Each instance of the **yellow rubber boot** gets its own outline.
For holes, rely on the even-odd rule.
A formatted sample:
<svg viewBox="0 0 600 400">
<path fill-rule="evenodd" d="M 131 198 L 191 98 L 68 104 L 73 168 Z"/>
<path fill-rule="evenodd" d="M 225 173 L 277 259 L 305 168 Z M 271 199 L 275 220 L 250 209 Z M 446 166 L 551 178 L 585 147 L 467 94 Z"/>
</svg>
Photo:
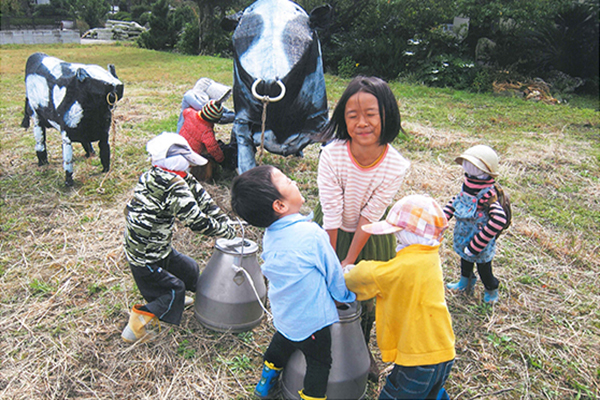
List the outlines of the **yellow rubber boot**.
<svg viewBox="0 0 600 400">
<path fill-rule="evenodd" d="M 327 396 L 321 397 L 312 397 L 307 395 L 303 393 L 303 389 L 298 392 L 300 395 L 301 399 L 306 400 L 326 400 L 327 398 Z"/>
<path fill-rule="evenodd" d="M 158 325 L 160 332 L 160 324 L 157 317 L 153 314 L 149 312 L 141 310 L 142 304 L 137 304 L 133 306 L 128 324 L 123 331 L 121 336 L 127 343 L 133 343 L 141 339 L 144 341 L 150 339 L 150 334 L 146 331 L 146 327 L 150 322 L 154 325 Z"/>
</svg>

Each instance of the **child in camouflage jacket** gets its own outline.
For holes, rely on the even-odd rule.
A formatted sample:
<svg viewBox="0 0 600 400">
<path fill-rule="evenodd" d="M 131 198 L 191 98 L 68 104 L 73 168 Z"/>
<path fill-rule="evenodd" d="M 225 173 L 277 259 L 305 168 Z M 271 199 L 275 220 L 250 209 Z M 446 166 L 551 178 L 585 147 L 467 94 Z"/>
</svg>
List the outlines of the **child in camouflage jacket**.
<svg viewBox="0 0 600 400">
<path fill-rule="evenodd" d="M 204 165 L 208 161 L 191 150 L 186 140 L 176 133 L 165 132 L 148 142 L 147 149 L 152 159 L 152 168 L 142 174 L 134 190 L 133 197 L 126 206 L 125 251 L 135 283 L 148 304 L 137 304 L 133 306 L 129 321 L 122 334 L 123 340 L 132 343 L 146 336 L 146 325 L 158 320 L 177 325 L 180 323 L 186 300 L 185 290 L 195 292 L 199 271 L 197 263 L 191 258 L 178 252 L 171 245 L 172 235 L 175 219 L 196 232 L 211 236 L 234 237 L 234 232 L 230 220 L 219 208 L 198 181 L 185 171 L 192 165 Z"/>
</svg>

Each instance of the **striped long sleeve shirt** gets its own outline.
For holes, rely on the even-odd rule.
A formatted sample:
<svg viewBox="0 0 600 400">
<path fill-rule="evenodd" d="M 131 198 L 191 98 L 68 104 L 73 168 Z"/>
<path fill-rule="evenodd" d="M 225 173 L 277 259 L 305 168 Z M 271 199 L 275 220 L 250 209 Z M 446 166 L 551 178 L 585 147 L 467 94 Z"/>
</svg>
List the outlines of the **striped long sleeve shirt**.
<svg viewBox="0 0 600 400">
<path fill-rule="evenodd" d="M 478 255 L 487 245 L 503 229 L 507 222 L 506 214 L 498 201 L 489 204 L 490 199 L 498 195 L 493 187 L 495 183 L 494 179 L 490 177 L 487 179 L 478 179 L 465 174 L 465 179 L 462 187 L 462 191 L 472 196 L 477 196 L 482 189 L 492 187 L 480 200 L 477 209 L 489 212 L 489 219 L 487 224 L 481 231 L 477 233 L 468 245 L 469 251 L 474 255 Z M 443 210 L 448 220 L 453 217 L 455 210 L 453 206 L 456 196 L 454 196 L 446 205 Z"/>
<path fill-rule="evenodd" d="M 392 201 L 409 169 L 410 163 L 396 150 L 388 144 L 382 157 L 373 165 L 364 167 L 356 163 L 350 152 L 349 143 L 345 141 L 335 141 L 325 146 L 320 156 L 317 181 L 319 189 L 320 200 L 323 212 L 323 228 L 327 230 L 338 229 L 348 232 L 356 232 L 359 220 L 362 215 L 371 222 L 379 221 Z"/>
<path fill-rule="evenodd" d="M 155 263 L 167 257 L 171 250 L 171 245 L 173 226 L 176 218 L 192 230 L 206 235 L 232 238 L 235 234 L 229 219 L 214 202 L 211 197 L 194 177 L 189 174 L 184 178 L 170 172 L 157 167 L 153 167 L 142 175 L 135 188 L 133 197 L 129 202 L 126 207 L 125 253 L 130 264 L 140 267 Z"/>
</svg>

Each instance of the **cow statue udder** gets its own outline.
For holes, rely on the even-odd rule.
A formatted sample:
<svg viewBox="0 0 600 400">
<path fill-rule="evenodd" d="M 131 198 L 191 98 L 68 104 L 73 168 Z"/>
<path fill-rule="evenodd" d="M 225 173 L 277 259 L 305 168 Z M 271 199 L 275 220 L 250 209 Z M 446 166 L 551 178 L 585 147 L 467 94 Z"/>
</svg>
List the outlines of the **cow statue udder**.
<svg viewBox="0 0 600 400">
<path fill-rule="evenodd" d="M 108 66 L 108 71 L 97 65 L 69 63 L 42 53 L 34 53 L 27 59 L 25 76 L 26 96 L 24 116 L 21 126 L 28 129 L 31 117 L 34 124 L 35 148 L 39 165 L 48 164 L 46 144 L 46 128 L 53 127 L 61 133 L 62 139 L 63 165 L 65 172 L 65 185 L 73 186 L 73 157 L 72 142 L 81 142 L 88 158 L 93 151 L 91 142 L 99 141 L 100 157 L 104 173 L 110 169 L 110 148 L 108 139 L 111 122 L 111 109 L 123 95 L 123 83 L 117 78 L 113 64 Z"/>
<path fill-rule="evenodd" d="M 296 3 L 286 0 L 258 0 L 241 12 L 223 20 L 222 28 L 234 31 L 232 39 L 234 51 L 234 80 L 233 91 L 235 118 L 231 139 L 237 141 L 238 151 L 238 170 L 240 174 L 256 166 L 255 154 L 256 146 L 263 144 L 265 149 L 272 153 L 283 155 L 301 154 L 302 149 L 313 142 L 312 136 L 320 131 L 328 120 L 328 108 L 320 44 L 314 28 L 328 20 L 332 8 L 328 5 L 316 8 L 310 16 Z M 267 105 L 264 139 L 262 133 L 263 105 L 266 101 Z"/>
</svg>

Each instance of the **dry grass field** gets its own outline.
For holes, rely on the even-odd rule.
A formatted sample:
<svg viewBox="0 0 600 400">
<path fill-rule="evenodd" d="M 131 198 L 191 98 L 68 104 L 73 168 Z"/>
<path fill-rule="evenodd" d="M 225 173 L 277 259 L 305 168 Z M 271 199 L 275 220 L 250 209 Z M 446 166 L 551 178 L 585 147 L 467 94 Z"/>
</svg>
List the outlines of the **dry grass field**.
<svg viewBox="0 0 600 400">
<path fill-rule="evenodd" d="M 261 357 L 274 330 L 266 318 L 254 331 L 238 334 L 212 332 L 202 327 L 188 310 L 179 328 L 163 324 L 161 333 L 151 342 L 126 345 L 120 336 L 133 304 L 143 301 L 131 277 L 122 249 L 123 209 L 140 174 L 148 167 L 144 148 L 148 139 L 164 130 L 175 130 L 182 95 L 203 75 L 232 85 L 231 60 L 160 53 L 119 45 L 87 46 L 7 46 L 0 48 L 0 341 L 0 399 L 250 399 L 260 373 Z M 446 292 L 456 337 L 457 360 L 446 388 L 454 399 L 598 399 L 600 395 L 600 121 L 599 110 L 552 105 L 394 83 L 408 139 L 393 144 L 412 164 L 411 171 L 396 198 L 413 193 L 428 193 L 443 204 L 460 188 L 461 170 L 452 159 L 473 144 L 490 144 L 501 156 L 500 181 L 513 199 L 513 224 L 500 240 L 493 271 L 501 281 L 499 303 L 493 307 L 482 304 L 483 288 L 479 282 L 472 297 Z M 112 62 L 125 86 L 125 95 L 115 111 L 116 132 L 113 136 L 112 170 L 102 175 L 99 158 L 85 159 L 80 145 L 74 144 L 74 188 L 65 188 L 59 133 L 48 130 L 49 166 L 37 167 L 32 132 L 20 128 L 24 101 L 24 72 L 26 57 L 39 50 L 67 61 L 105 65 Z M 297 181 L 307 200 L 306 213 L 317 204 L 316 172 L 319 146 L 308 146 L 304 158 L 284 158 L 267 154 L 260 162 L 274 164 Z M 197 235 L 178 224 L 173 246 L 196 259 L 203 269 L 211 255 L 214 239 Z M 450 231 L 441 248 L 445 281 L 455 281 L 460 275 L 457 256 L 452 252 Z M 225 173 L 205 186 L 225 211 L 230 212 L 228 189 L 232 176 Z M 327 75 L 331 109 L 348 82 Z M 385 381 L 383 374 L 378 384 L 369 384 L 367 398 L 374 400 Z M 218 126 L 218 137 L 228 142 L 230 126 Z M 260 244 L 262 231 L 248 228 L 247 236 Z"/>
</svg>

